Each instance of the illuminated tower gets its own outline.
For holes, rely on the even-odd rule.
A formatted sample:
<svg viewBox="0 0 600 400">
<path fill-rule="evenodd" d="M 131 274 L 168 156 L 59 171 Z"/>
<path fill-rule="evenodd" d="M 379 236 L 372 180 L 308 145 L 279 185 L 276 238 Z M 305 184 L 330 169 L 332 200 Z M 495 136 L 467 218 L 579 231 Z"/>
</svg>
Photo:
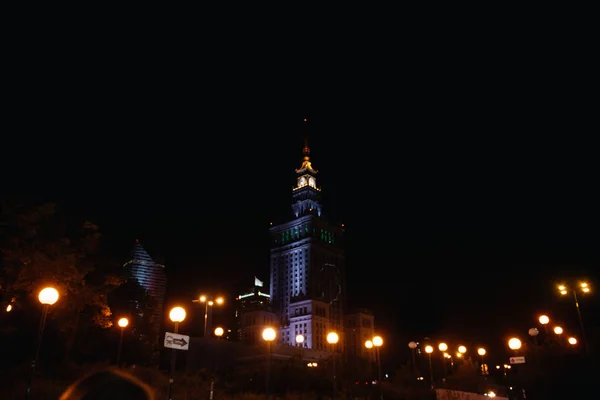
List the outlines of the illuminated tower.
<svg viewBox="0 0 600 400">
<path fill-rule="evenodd" d="M 281 324 L 278 340 L 285 344 L 294 345 L 296 334 L 302 334 L 305 338 L 304 347 L 318 349 L 327 349 L 326 335 L 328 331 L 333 330 L 339 332 L 342 338 L 345 288 L 344 275 L 343 227 L 329 223 L 322 216 L 322 206 L 320 200 L 321 189 L 317 185 L 317 173 L 310 160 L 310 149 L 305 142 L 301 167 L 296 170 L 297 178 L 292 193 L 292 202 L 293 220 L 271 227 L 270 288 L 272 306 Z"/>
<path fill-rule="evenodd" d="M 130 279 L 136 279 L 140 286 L 146 290 L 149 296 L 153 298 L 156 306 L 153 312 L 153 319 L 157 333 L 163 320 L 163 311 L 166 288 L 166 281 L 165 266 L 154 262 L 153 260 L 139 242 L 137 239 L 136 243 L 132 252 L 131 259 L 123 265 L 126 268 Z"/>
</svg>

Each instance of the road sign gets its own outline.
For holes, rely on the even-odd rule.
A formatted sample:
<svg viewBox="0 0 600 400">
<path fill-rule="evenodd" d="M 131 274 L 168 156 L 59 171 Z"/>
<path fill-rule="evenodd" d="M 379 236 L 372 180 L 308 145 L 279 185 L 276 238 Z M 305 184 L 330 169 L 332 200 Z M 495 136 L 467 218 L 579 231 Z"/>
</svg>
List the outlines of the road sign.
<svg viewBox="0 0 600 400">
<path fill-rule="evenodd" d="M 509 362 L 510 360 L 510 364 L 522 364 L 526 363 L 525 358 L 524 356 L 520 356 L 518 357 L 510 357 Z"/>
<path fill-rule="evenodd" d="M 180 350 L 189 350 L 189 344 L 190 340 L 189 336 L 169 332 L 165 332 L 164 347 L 169 348 Z"/>
</svg>

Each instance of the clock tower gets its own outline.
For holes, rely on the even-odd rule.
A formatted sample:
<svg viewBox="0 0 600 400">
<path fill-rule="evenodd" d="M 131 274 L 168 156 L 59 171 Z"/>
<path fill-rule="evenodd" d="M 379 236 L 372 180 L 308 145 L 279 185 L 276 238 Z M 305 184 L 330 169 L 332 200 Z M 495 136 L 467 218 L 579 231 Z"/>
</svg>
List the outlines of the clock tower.
<svg viewBox="0 0 600 400">
<path fill-rule="evenodd" d="M 321 189 L 317 187 L 316 180 L 317 170 L 313 169 L 310 159 L 310 149 L 306 141 L 302 151 L 304 155 L 302 164 L 300 168 L 295 170 L 297 177 L 297 183 L 293 190 L 293 200 L 292 209 L 295 216 L 297 218 L 310 214 L 321 216 L 321 212 L 320 193 Z"/>
<path fill-rule="evenodd" d="M 321 191 L 316 182 L 317 171 L 311 164 L 309 148 L 305 141 L 303 149 L 303 159 L 300 168 L 296 170 L 296 183 L 292 189 L 292 203 L 293 219 L 271 227 L 270 288 L 271 303 L 279 323 L 278 343 L 297 346 L 295 339 L 297 335 L 304 335 L 303 347 L 323 351 L 330 348 L 325 338 L 329 331 L 343 332 L 343 321 L 345 298 L 345 259 L 343 247 L 344 231 L 343 225 L 330 223 L 322 216 Z M 342 334 L 338 348 L 343 349 L 343 335 Z"/>
</svg>

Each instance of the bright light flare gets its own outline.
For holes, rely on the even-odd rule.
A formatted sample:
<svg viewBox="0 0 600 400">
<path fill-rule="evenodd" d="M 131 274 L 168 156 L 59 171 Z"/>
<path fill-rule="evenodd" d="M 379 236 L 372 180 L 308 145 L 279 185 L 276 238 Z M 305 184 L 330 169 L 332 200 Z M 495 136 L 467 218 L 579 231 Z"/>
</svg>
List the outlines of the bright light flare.
<svg viewBox="0 0 600 400">
<path fill-rule="evenodd" d="M 175 307 L 170 311 L 169 316 L 171 320 L 172 321 L 176 323 L 182 322 L 185 319 L 186 315 L 186 311 L 181 307 Z"/>
<path fill-rule="evenodd" d="M 262 333 L 263 340 L 269 342 L 273 341 L 276 337 L 276 333 L 274 329 L 272 328 L 265 328 Z"/>
<path fill-rule="evenodd" d="M 508 347 L 512 350 L 518 350 L 521 348 L 522 344 L 522 342 L 517 338 L 511 338 L 508 342 Z"/>
<path fill-rule="evenodd" d="M 41 290 L 38 296 L 39 302 L 45 305 L 52 305 L 56 303 L 59 297 L 58 291 L 54 288 L 50 287 L 48 287 Z"/>
</svg>

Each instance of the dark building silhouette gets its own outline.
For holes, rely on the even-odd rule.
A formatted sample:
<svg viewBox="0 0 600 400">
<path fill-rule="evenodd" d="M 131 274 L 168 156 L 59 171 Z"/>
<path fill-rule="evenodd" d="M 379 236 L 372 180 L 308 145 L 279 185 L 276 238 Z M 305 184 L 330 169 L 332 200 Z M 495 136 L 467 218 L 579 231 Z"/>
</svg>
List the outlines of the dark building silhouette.
<svg viewBox="0 0 600 400">
<path fill-rule="evenodd" d="M 153 313 L 154 328 L 157 333 L 159 331 L 163 318 L 163 312 L 167 281 L 165 271 L 165 266 L 157 263 L 153 260 L 139 242 L 137 239 L 131 254 L 131 259 L 124 264 L 128 274 L 129 279 L 134 279 L 147 291 L 148 295 L 152 297 L 155 307 Z"/>
<path fill-rule="evenodd" d="M 255 276 L 254 279 L 254 286 L 236 297 L 235 311 L 236 333 L 236 339 L 254 343 L 254 339 L 257 335 L 252 326 L 257 325 L 257 329 L 264 328 L 263 324 L 257 324 L 253 323 L 257 320 L 261 321 L 260 315 L 269 315 L 270 305 L 270 295 L 265 287 L 263 282 Z"/>
</svg>

